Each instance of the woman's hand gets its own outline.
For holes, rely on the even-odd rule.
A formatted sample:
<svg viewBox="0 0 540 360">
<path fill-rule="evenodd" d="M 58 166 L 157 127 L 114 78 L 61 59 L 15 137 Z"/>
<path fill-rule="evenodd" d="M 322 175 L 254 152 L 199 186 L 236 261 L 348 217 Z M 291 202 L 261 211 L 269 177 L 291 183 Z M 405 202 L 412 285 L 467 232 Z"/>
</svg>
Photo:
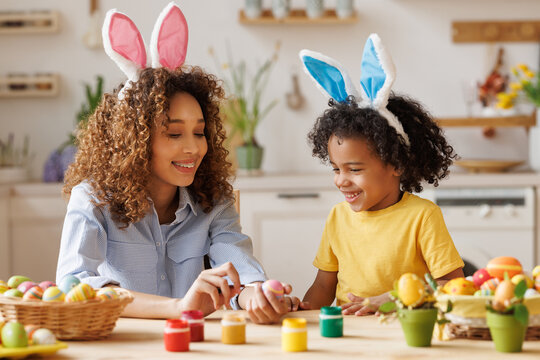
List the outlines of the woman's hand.
<svg viewBox="0 0 540 360">
<path fill-rule="evenodd" d="M 213 312 L 217 309 L 224 305 L 229 306 L 230 298 L 240 292 L 240 282 L 238 273 L 230 261 L 218 267 L 202 271 L 197 278 L 181 301 L 180 306 L 182 311 L 189 310 L 193 310 L 197 309 L 203 311 L 205 316 Z M 225 277 L 226 276 L 235 284 L 231 290 Z"/>
<path fill-rule="evenodd" d="M 348 293 L 347 296 L 352 302 L 341 305 L 342 309 L 342 313 L 345 315 L 349 315 L 353 314 L 357 316 L 361 316 L 375 314 L 380 306 L 381 305 L 391 300 L 388 293 L 373 297 L 369 297 L 365 298 L 356 296 L 352 293 Z"/>
</svg>

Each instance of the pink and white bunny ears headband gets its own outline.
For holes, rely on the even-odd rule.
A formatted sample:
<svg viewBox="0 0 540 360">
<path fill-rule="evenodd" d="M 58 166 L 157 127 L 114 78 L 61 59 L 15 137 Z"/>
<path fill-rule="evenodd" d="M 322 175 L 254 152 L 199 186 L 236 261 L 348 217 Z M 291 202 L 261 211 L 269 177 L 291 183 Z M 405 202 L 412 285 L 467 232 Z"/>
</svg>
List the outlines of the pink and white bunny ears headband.
<svg viewBox="0 0 540 360">
<path fill-rule="evenodd" d="M 358 106 L 362 108 L 371 107 L 380 113 L 404 140 L 406 145 L 409 146 L 409 139 L 397 117 L 386 108 L 396 73 L 394 64 L 389 54 L 384 47 L 379 36 L 375 34 L 371 34 L 365 44 L 361 66 L 361 76 L 360 81 L 362 94 L 357 90 L 343 66 L 333 59 L 322 54 L 308 50 L 302 50 L 299 55 L 305 71 L 314 81 L 323 94 L 339 102 L 346 102 L 348 97 L 352 95 L 358 101 Z"/>
<path fill-rule="evenodd" d="M 147 54 L 144 41 L 134 22 L 126 15 L 114 9 L 107 11 L 102 30 L 103 43 L 106 53 L 117 65 L 128 78 L 126 84 L 117 96 L 122 100 L 125 89 L 131 86 L 131 82 L 137 82 L 139 75 L 139 70 L 147 67 Z M 186 20 L 181 10 L 175 3 L 171 2 L 161 12 L 153 28 L 150 45 L 151 68 L 166 67 L 173 70 L 182 65 L 186 56 L 188 40 L 188 29 Z"/>
</svg>

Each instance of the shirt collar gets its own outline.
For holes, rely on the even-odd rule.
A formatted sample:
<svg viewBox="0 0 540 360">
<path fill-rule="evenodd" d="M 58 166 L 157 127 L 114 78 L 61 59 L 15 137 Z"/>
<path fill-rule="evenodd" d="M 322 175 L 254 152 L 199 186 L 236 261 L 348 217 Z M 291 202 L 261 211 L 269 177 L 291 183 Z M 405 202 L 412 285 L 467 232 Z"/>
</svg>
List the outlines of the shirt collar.
<svg viewBox="0 0 540 360">
<path fill-rule="evenodd" d="M 179 187 L 179 203 L 178 208 L 175 213 L 177 217 L 178 219 L 178 217 L 183 210 L 188 206 L 192 209 L 191 210 L 196 217 L 197 215 L 197 211 L 195 205 L 195 203 L 189 191 L 186 187 Z"/>
</svg>

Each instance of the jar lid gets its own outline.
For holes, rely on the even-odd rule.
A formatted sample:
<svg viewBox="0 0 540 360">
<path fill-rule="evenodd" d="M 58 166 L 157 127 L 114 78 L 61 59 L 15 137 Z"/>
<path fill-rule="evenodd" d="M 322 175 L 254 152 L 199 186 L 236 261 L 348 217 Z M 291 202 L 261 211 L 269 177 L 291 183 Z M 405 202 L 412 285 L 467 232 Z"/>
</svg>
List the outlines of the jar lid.
<svg viewBox="0 0 540 360">
<path fill-rule="evenodd" d="M 191 310 L 187 311 L 183 311 L 181 314 L 180 318 L 183 319 L 191 320 L 192 319 L 203 319 L 204 317 L 204 315 L 202 311 L 198 310 Z"/>
<path fill-rule="evenodd" d="M 224 314 L 222 320 L 222 321 L 227 322 L 241 323 L 245 323 L 245 319 L 243 315 L 234 313 L 229 313 L 231 314 Z"/>
<path fill-rule="evenodd" d="M 305 328 L 307 324 L 307 322 L 305 318 L 287 318 L 285 319 L 284 319 L 282 324 L 284 327 L 293 328 Z"/>
<path fill-rule="evenodd" d="M 168 319 L 166 322 L 166 327 L 169 328 L 188 328 L 189 326 L 188 322 L 186 320 L 180 319 Z"/>
<path fill-rule="evenodd" d="M 326 315 L 342 315 L 342 311 L 341 307 L 337 306 L 324 306 L 326 307 L 321 307 L 320 312 L 321 314 Z"/>
</svg>

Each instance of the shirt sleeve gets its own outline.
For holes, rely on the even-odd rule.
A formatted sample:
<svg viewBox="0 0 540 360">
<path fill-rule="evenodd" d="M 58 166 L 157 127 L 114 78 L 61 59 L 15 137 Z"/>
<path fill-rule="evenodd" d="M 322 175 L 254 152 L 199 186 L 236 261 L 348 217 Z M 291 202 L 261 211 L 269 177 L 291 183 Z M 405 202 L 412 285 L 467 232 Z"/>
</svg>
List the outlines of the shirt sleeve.
<svg viewBox="0 0 540 360">
<path fill-rule="evenodd" d="M 448 231 L 440 208 L 436 207 L 426 218 L 419 232 L 419 244 L 423 257 L 430 272 L 433 278 L 437 279 L 455 270 L 464 266 L 464 262 L 458 252 Z"/>
<path fill-rule="evenodd" d="M 210 263 L 212 267 L 216 267 L 222 264 L 230 261 L 232 263 L 239 274 L 241 283 L 246 284 L 258 281 L 264 282 L 267 279 L 263 267 L 253 255 L 253 248 L 251 239 L 246 235 L 242 233 L 238 214 L 234 206 L 234 202 L 231 200 L 223 204 L 218 205 L 216 209 L 217 212 L 210 226 L 210 234 L 211 243 L 209 253 Z"/>
<path fill-rule="evenodd" d="M 326 221 L 318 251 L 314 260 L 313 265 L 319 269 L 325 271 L 338 271 L 339 267 L 338 259 L 332 249 L 331 241 L 332 239 L 332 230 L 334 226 L 334 216 L 335 210 L 333 210 Z"/>
<path fill-rule="evenodd" d="M 100 209 L 92 203 L 87 187 L 79 185 L 73 188 L 68 205 L 63 227 L 57 269 L 56 280 L 58 284 L 67 274 L 74 275 L 94 288 L 99 288 L 107 284 L 120 284 L 111 278 L 99 275 L 98 267 L 106 261 L 107 241 L 107 234 L 104 226 L 105 220 Z"/>
</svg>

